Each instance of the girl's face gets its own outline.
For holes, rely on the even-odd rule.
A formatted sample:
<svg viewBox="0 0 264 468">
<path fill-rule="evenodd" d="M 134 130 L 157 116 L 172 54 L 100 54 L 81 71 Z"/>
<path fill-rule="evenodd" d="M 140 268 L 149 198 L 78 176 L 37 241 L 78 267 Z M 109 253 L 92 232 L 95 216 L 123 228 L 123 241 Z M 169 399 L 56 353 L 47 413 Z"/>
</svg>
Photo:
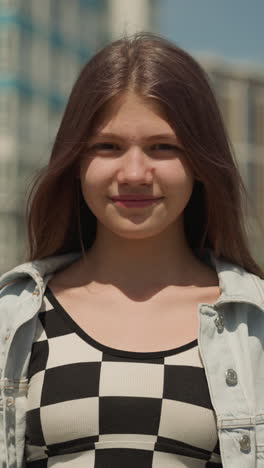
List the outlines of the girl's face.
<svg viewBox="0 0 264 468">
<path fill-rule="evenodd" d="M 119 99 L 108 105 L 100 122 L 96 127 L 94 134 L 89 136 L 86 153 L 80 164 L 80 179 L 83 196 L 87 204 L 97 219 L 97 229 L 109 230 L 119 236 L 129 239 L 141 239 L 157 235 L 165 230 L 176 227 L 191 196 L 194 182 L 193 177 L 187 167 L 180 143 L 170 125 L 163 119 L 161 110 L 157 102 L 144 99 L 133 93 L 128 92 Z M 111 197 L 124 197 L 133 195 L 160 198 L 152 204 L 136 206 L 126 206 L 113 201 Z"/>
</svg>

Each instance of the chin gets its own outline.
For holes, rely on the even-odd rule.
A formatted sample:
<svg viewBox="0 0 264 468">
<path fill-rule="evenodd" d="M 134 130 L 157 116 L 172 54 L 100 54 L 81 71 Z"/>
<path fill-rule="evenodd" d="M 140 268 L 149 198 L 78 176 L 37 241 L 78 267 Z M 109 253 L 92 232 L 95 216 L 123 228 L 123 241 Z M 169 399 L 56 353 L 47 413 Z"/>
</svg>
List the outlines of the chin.
<svg viewBox="0 0 264 468">
<path fill-rule="evenodd" d="M 146 239 L 151 238 L 157 236 L 162 232 L 165 230 L 163 229 L 149 229 L 137 228 L 139 229 L 134 228 L 136 229 L 118 230 L 112 230 L 115 234 L 121 238 L 126 239 L 132 239 L 130 240 L 136 239 L 134 240 L 141 239 Z"/>
</svg>

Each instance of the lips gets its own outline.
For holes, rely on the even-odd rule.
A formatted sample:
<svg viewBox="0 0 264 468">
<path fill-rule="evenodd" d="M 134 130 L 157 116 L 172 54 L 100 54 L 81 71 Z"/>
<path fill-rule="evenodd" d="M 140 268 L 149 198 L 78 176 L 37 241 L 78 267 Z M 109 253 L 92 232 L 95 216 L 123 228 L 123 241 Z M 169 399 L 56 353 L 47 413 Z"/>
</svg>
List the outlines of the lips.
<svg viewBox="0 0 264 468">
<path fill-rule="evenodd" d="M 139 209 L 137 208 L 142 208 L 158 204 L 158 202 L 164 198 L 164 197 L 160 198 L 155 198 L 135 199 L 122 199 L 118 198 L 111 200 L 116 206 L 126 208 L 134 208 Z"/>
<path fill-rule="evenodd" d="M 164 197 L 152 197 L 134 196 L 130 195 L 132 196 L 118 197 L 112 197 L 110 198 L 114 201 L 143 201 L 158 200 Z"/>
</svg>

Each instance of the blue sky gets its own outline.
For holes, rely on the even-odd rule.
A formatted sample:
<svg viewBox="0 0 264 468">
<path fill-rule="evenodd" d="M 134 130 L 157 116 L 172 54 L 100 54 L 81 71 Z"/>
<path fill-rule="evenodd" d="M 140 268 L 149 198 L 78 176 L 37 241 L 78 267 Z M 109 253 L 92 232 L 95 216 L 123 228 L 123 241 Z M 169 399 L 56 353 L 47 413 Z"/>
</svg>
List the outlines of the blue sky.
<svg viewBox="0 0 264 468">
<path fill-rule="evenodd" d="M 231 60 L 248 61 L 264 65 L 264 0 L 160 0 L 159 32 L 190 52 L 212 52 Z"/>
</svg>

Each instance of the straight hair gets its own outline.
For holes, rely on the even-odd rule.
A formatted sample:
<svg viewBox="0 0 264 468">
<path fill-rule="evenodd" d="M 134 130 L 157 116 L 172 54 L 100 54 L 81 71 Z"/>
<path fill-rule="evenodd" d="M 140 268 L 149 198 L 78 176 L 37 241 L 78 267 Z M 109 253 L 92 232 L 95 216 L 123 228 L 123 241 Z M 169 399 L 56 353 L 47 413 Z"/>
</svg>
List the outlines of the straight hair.
<svg viewBox="0 0 264 468">
<path fill-rule="evenodd" d="M 131 91 L 144 98 L 157 100 L 164 111 L 164 117 L 178 136 L 184 148 L 186 160 L 195 178 L 192 195 L 184 211 L 184 226 L 186 238 L 191 248 L 211 248 L 217 257 L 221 256 L 264 279 L 264 272 L 251 256 L 246 225 L 246 211 L 248 196 L 238 166 L 209 77 L 197 61 L 183 49 L 161 36 L 147 32 L 141 32 L 133 35 L 126 35 L 102 48 L 83 67 L 71 91 L 54 143 L 48 164 L 39 170 L 33 179 L 26 202 L 26 216 L 28 251 L 26 260 L 30 261 L 81 250 L 84 256 L 86 250 L 92 246 L 96 235 L 96 218 L 87 205 L 82 195 L 79 180 L 76 176 L 81 158 L 85 156 L 86 143 L 99 117 L 107 104 L 127 91 Z"/>
</svg>

